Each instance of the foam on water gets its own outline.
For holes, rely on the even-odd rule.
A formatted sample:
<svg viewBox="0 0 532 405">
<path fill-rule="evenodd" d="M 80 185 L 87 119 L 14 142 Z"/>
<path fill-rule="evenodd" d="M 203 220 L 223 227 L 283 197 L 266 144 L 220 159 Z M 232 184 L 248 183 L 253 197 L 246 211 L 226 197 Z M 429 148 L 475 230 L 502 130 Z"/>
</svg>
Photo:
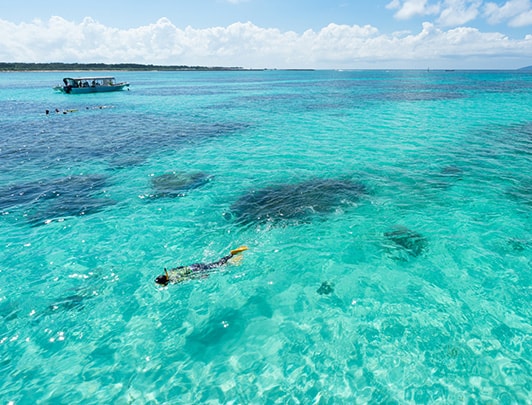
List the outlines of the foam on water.
<svg viewBox="0 0 532 405">
<path fill-rule="evenodd" d="M 120 72 L 119 79 L 131 81 L 131 92 L 71 96 L 52 93 L 51 86 L 62 79 L 57 73 L 4 73 L 0 75 L 0 156 L 3 168 L 0 172 L 0 373 L 0 398 L 15 403 L 394 403 L 525 403 L 531 395 L 531 259 L 532 75 L 515 72 L 412 72 L 408 71 L 302 72 L 267 71 L 263 72 Z M 248 247 L 239 266 L 227 266 L 199 280 L 158 288 L 153 281 L 164 267 L 216 260 L 244 243 Z"/>
</svg>

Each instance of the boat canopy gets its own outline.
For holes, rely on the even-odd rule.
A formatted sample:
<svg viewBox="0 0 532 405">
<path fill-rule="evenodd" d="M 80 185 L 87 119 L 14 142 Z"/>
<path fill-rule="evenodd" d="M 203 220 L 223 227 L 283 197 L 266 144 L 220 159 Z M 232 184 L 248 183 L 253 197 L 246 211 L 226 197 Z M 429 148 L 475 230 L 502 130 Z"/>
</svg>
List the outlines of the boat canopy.
<svg viewBox="0 0 532 405">
<path fill-rule="evenodd" d="M 84 77 L 70 78 L 68 77 L 63 80 L 70 80 L 111 80 L 115 80 L 115 77 L 111 76 L 100 76 L 96 77 Z"/>
</svg>

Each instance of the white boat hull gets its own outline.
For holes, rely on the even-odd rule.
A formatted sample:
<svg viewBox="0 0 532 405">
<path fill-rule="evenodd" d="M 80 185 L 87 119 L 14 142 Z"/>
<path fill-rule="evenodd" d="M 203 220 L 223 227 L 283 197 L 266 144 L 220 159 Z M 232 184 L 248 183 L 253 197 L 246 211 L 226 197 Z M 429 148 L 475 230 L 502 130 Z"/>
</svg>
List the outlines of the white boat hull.
<svg viewBox="0 0 532 405">
<path fill-rule="evenodd" d="M 66 94 L 83 94 L 92 93 L 107 92 L 120 91 L 126 88 L 130 89 L 129 88 L 129 83 L 118 83 L 118 84 L 106 86 L 97 86 L 81 87 L 61 86 L 57 86 L 53 89 L 62 92 Z"/>
<path fill-rule="evenodd" d="M 111 76 L 102 76 L 96 77 L 92 76 L 90 77 L 67 77 L 63 78 L 63 84 L 54 87 L 55 90 L 68 94 L 81 94 L 105 92 L 110 92 L 123 90 L 130 87 L 128 82 L 116 82 L 115 77 Z"/>
</svg>

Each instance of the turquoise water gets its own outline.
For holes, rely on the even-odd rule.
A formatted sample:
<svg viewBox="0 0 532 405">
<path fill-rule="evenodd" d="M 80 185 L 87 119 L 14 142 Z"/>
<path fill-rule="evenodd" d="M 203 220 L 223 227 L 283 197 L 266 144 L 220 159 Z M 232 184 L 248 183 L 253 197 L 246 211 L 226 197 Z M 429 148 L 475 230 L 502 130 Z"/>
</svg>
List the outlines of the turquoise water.
<svg viewBox="0 0 532 405">
<path fill-rule="evenodd" d="M 532 242 L 532 75 L 518 72 L 332 71 L 299 72 L 268 71 L 260 72 L 116 72 L 117 79 L 131 81 L 131 91 L 73 96 L 54 93 L 51 88 L 67 73 L 0 73 L 0 222 L 0 398 L 2 403 L 235 404 L 528 403 L 532 394 L 531 282 Z M 239 264 L 225 266 L 205 277 L 162 288 L 153 283 L 164 267 L 216 260 L 241 244 L 249 247 Z"/>
</svg>

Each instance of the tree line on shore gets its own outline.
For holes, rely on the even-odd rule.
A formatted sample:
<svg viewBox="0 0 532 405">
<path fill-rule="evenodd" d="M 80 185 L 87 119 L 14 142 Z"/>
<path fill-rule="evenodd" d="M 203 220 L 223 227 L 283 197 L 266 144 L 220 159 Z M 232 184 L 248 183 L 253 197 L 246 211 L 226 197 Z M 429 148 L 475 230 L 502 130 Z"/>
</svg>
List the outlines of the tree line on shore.
<svg viewBox="0 0 532 405">
<path fill-rule="evenodd" d="M 197 66 L 175 65 L 162 65 L 127 63 L 112 64 L 98 63 L 34 63 L 4 62 L 0 62 L 0 71 L 116 71 L 120 70 L 131 71 L 190 71 L 215 71 L 224 70 L 228 71 L 237 70 L 247 70 L 240 67 L 213 67 Z"/>
</svg>

